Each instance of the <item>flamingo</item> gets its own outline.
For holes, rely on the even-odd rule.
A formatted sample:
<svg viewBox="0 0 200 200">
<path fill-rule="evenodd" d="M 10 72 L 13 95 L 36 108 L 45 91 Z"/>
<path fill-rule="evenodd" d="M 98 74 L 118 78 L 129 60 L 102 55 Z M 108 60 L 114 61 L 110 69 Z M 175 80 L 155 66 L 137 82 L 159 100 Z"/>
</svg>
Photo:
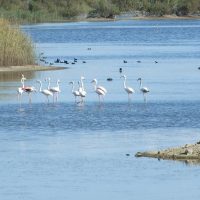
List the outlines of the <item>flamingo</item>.
<svg viewBox="0 0 200 200">
<path fill-rule="evenodd" d="M 24 86 L 24 82 L 26 79 L 22 73 L 22 83 L 23 81 L 22 86 L 22 90 L 28 94 L 29 98 L 29 103 L 33 102 L 32 101 L 31 94 L 32 92 L 36 92 L 37 90 L 36 91 L 35 87 L 31 86 Z"/>
<path fill-rule="evenodd" d="M 22 87 L 19 87 L 17 90 L 18 100 L 20 100 L 20 105 L 21 103 L 21 98 L 24 91 L 23 89 L 24 87 L 24 82 L 25 78 L 26 77 L 22 76 L 21 81 Z"/>
<path fill-rule="evenodd" d="M 92 83 L 94 83 L 94 89 L 96 93 L 97 93 L 99 98 L 99 103 L 101 99 L 101 96 L 103 100 L 103 96 L 105 96 L 107 92 L 107 90 L 102 86 L 97 86 L 97 81 L 98 83 L 97 79 L 93 79 L 91 82 Z"/>
<path fill-rule="evenodd" d="M 78 97 L 76 96 L 80 96 L 80 92 L 76 90 L 74 90 L 74 81 L 72 81 L 68 83 L 72 85 L 72 91 L 71 91 L 75 98 L 75 102 L 77 102 L 76 98 Z"/>
<path fill-rule="evenodd" d="M 142 79 L 140 78 L 139 77 L 137 81 L 140 81 L 140 90 L 143 94 L 144 101 L 146 104 L 146 94 L 151 91 L 146 87 L 143 87 L 142 84 Z"/>
<path fill-rule="evenodd" d="M 85 81 L 85 77 L 81 76 L 80 81 L 79 83 L 78 81 L 79 86 L 79 90 L 78 90 L 80 94 L 81 100 L 82 104 L 84 100 L 82 99 L 86 97 L 87 93 L 85 90 L 83 82 L 84 79 Z"/>
<path fill-rule="evenodd" d="M 39 80 L 36 81 L 40 84 L 40 87 L 39 92 L 40 92 L 47 97 L 47 101 L 49 104 L 49 96 L 53 96 L 53 93 L 47 89 L 43 89 L 42 91 L 42 82 Z"/>
<path fill-rule="evenodd" d="M 136 93 L 135 92 L 135 90 L 133 88 L 129 87 L 126 86 L 126 75 L 122 75 L 124 76 L 121 76 L 121 78 L 124 78 L 124 88 L 128 95 L 128 101 L 130 101 L 130 94 Z"/>
<path fill-rule="evenodd" d="M 53 100 L 54 102 L 54 97 L 56 94 L 56 103 L 58 99 L 58 93 L 60 93 L 61 92 L 59 84 L 60 82 L 60 80 L 57 80 L 57 86 L 53 87 L 50 87 L 50 78 L 49 76 L 48 81 L 49 81 L 48 90 L 52 92 L 53 94 Z"/>
</svg>

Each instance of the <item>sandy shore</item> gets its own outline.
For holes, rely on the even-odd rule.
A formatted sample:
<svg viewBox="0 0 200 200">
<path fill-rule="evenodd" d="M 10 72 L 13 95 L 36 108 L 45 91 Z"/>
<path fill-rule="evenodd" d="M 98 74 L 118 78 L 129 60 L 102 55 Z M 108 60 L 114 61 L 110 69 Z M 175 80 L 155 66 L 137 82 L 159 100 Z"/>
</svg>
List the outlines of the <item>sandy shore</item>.
<svg viewBox="0 0 200 200">
<path fill-rule="evenodd" d="M 187 144 L 183 146 L 174 148 L 170 148 L 165 150 L 158 151 L 154 151 L 138 152 L 134 155 L 137 157 L 145 157 L 161 159 L 175 160 L 184 161 L 192 161 L 199 162 L 200 164 L 200 141 L 195 144 Z"/>
<path fill-rule="evenodd" d="M 0 67 L 0 73 L 3 72 L 18 72 L 33 71 L 41 71 L 56 70 L 60 70 L 67 69 L 67 67 L 50 66 L 45 66 L 31 65 L 28 65 L 24 66 L 14 66 L 4 67 Z"/>
</svg>

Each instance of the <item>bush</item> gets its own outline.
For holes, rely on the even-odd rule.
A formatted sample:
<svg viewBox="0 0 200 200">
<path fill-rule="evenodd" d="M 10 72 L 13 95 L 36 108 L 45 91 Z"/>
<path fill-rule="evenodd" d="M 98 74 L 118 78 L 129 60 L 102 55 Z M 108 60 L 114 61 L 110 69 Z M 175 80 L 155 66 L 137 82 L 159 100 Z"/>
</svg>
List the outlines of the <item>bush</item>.
<svg viewBox="0 0 200 200">
<path fill-rule="evenodd" d="M 183 16 L 188 15 L 189 11 L 189 6 L 188 1 L 184 0 L 178 0 L 175 5 L 174 8 L 174 13 L 178 16 Z"/>
<path fill-rule="evenodd" d="M 112 18 L 117 14 L 119 13 L 119 9 L 113 4 L 110 1 L 106 0 L 99 0 L 94 6 L 95 9 L 89 12 L 88 17 L 99 17 L 108 18 Z"/>
<path fill-rule="evenodd" d="M 34 64 L 35 62 L 35 55 L 33 46 L 31 40 L 26 37 L 20 30 L 18 26 L 12 26 L 5 20 L 0 18 L 0 66 L 20 66 Z"/>
</svg>

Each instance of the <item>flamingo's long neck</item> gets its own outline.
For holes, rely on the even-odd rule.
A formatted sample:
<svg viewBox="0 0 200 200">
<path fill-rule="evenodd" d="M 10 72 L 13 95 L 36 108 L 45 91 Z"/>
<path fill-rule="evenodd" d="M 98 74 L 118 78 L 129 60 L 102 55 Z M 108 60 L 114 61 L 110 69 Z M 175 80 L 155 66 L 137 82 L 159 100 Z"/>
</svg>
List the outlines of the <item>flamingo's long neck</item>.
<svg viewBox="0 0 200 200">
<path fill-rule="evenodd" d="M 57 86 L 59 89 L 59 80 L 57 80 Z"/>
<path fill-rule="evenodd" d="M 48 91 L 50 88 L 50 77 L 48 80 Z"/>
<path fill-rule="evenodd" d="M 81 88 L 84 90 L 83 78 L 82 80 L 81 78 Z"/>
<path fill-rule="evenodd" d="M 74 91 L 74 83 L 72 81 L 72 94 Z"/>
<path fill-rule="evenodd" d="M 42 82 L 40 80 L 39 84 L 40 82 L 40 88 L 39 90 L 41 93 L 42 89 Z"/>
<path fill-rule="evenodd" d="M 142 80 L 140 80 L 140 88 L 142 88 Z"/>
<path fill-rule="evenodd" d="M 94 85 L 94 89 L 96 92 L 97 86 L 97 82 L 95 80 Z"/>
<path fill-rule="evenodd" d="M 124 88 L 127 88 L 126 83 L 126 77 L 124 77 Z"/>
<path fill-rule="evenodd" d="M 24 78 L 22 78 L 21 81 L 22 84 L 22 88 L 26 87 L 24 85 Z"/>
</svg>

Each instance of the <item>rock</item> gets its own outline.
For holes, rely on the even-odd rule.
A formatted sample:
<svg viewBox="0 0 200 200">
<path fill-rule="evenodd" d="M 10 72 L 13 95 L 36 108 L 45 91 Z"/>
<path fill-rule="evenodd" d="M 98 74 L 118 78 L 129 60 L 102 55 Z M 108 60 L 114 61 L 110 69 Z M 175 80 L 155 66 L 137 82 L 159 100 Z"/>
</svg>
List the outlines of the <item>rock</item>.
<svg viewBox="0 0 200 200">
<path fill-rule="evenodd" d="M 165 149 L 167 150 L 158 151 L 154 151 L 138 152 L 134 155 L 137 157 L 147 157 L 163 159 L 168 159 L 184 161 L 187 160 L 191 160 L 193 163 L 195 160 L 195 163 L 200 163 L 200 145 L 198 144 L 187 144 L 181 147 L 171 148 Z"/>
<path fill-rule="evenodd" d="M 186 156 L 187 155 L 191 155 L 193 153 L 193 149 L 189 148 L 188 147 L 185 151 Z"/>
</svg>

